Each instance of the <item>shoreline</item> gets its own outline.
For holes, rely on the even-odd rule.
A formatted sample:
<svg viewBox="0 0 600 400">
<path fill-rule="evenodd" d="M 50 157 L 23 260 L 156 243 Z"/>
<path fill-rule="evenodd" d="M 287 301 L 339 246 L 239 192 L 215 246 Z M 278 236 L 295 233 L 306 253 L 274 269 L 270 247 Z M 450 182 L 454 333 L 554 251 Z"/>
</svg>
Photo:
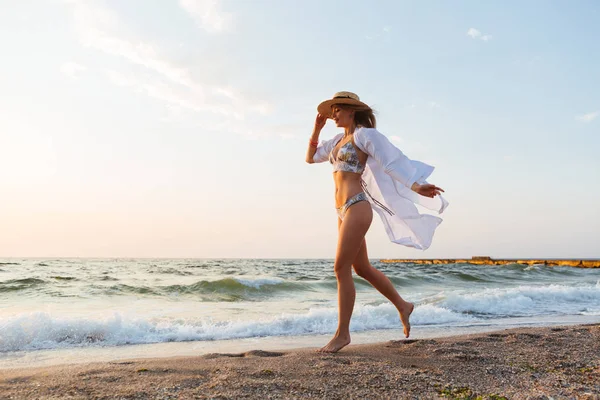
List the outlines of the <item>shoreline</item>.
<svg viewBox="0 0 600 400">
<path fill-rule="evenodd" d="M 71 364 L 85 364 L 90 359 L 100 362 L 112 362 L 133 359 L 154 359 L 195 356 L 218 352 L 234 352 L 241 353 L 257 349 L 272 351 L 286 351 L 303 348 L 319 348 L 331 339 L 332 333 L 235 338 L 218 340 L 206 340 L 172 341 L 118 345 L 110 345 L 20 350 L 0 353 L 0 373 L 5 369 L 13 369 L 47 367 L 54 367 Z M 496 321 L 478 322 L 465 324 L 433 325 L 413 325 L 411 340 L 437 339 L 447 337 L 481 333 L 491 333 L 506 329 L 532 327 L 546 327 L 580 325 L 600 323 L 600 316 L 593 315 L 587 316 L 579 316 L 544 317 L 540 316 L 533 318 L 507 318 Z M 357 331 L 352 331 L 352 344 L 375 344 L 403 338 L 402 326 L 397 328 Z"/>
<path fill-rule="evenodd" d="M 335 399 L 361 398 L 412 398 L 416 396 L 428 398 L 519 398 L 553 396 L 587 399 L 600 399 L 600 323 L 580 325 L 516 328 L 438 338 L 403 340 L 366 344 L 352 344 L 336 354 L 321 354 L 308 347 L 279 351 L 252 350 L 239 353 L 213 353 L 196 356 L 137 359 L 0 370 L 0 392 L 3 398 L 173 398 L 216 398 L 227 399 L 250 398 L 299 398 L 303 397 Z"/>
</svg>

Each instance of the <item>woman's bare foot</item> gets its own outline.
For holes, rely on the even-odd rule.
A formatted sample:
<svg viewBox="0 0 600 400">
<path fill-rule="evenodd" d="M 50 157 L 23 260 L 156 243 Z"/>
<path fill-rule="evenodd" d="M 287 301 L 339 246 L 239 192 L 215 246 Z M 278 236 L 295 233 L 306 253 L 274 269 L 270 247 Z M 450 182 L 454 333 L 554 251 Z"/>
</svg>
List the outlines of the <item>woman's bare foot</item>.
<svg viewBox="0 0 600 400">
<path fill-rule="evenodd" d="M 405 302 L 405 306 L 401 309 L 399 309 L 400 317 L 402 324 L 403 324 L 405 337 L 408 338 L 410 334 L 410 328 L 411 328 L 409 320 L 410 316 L 412 313 L 414 309 L 414 304 L 409 302 Z"/>
<path fill-rule="evenodd" d="M 338 335 L 336 334 L 332 340 L 325 346 L 321 348 L 318 352 L 333 353 L 337 352 L 349 344 L 350 344 L 351 340 L 349 335 Z"/>
</svg>

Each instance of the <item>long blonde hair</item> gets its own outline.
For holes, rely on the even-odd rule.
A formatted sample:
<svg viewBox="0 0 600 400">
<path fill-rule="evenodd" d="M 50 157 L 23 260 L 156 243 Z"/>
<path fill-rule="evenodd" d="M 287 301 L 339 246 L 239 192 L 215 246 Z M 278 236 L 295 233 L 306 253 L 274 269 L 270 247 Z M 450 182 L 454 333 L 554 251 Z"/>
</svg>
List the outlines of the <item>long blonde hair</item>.
<svg viewBox="0 0 600 400">
<path fill-rule="evenodd" d="M 337 104 L 336 106 L 340 108 L 354 111 L 354 122 L 355 126 L 360 126 L 368 128 L 376 128 L 376 118 L 374 114 L 374 110 L 370 108 L 366 109 L 361 106 L 346 104 Z"/>
</svg>

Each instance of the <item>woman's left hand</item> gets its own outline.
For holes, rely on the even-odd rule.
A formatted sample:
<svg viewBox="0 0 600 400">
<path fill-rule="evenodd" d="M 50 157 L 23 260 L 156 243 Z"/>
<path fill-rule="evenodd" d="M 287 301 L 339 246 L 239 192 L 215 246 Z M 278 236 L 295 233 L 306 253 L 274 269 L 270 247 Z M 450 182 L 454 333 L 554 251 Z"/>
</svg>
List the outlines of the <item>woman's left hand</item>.
<svg viewBox="0 0 600 400">
<path fill-rule="evenodd" d="M 425 197 L 428 197 L 432 198 L 436 196 L 436 195 L 440 195 L 444 190 L 432 184 L 427 184 L 421 185 L 417 183 L 414 183 L 411 188 L 412 190 L 421 195 Z"/>
</svg>

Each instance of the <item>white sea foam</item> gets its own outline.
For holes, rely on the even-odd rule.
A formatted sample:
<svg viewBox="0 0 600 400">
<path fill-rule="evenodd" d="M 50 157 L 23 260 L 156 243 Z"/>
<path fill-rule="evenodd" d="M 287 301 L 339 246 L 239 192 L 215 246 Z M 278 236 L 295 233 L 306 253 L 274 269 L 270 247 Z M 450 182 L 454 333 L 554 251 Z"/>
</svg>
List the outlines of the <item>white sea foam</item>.
<svg viewBox="0 0 600 400">
<path fill-rule="evenodd" d="M 600 308 L 596 309 L 588 309 L 584 311 L 581 312 L 582 315 L 591 316 L 600 316 Z"/>
<path fill-rule="evenodd" d="M 552 313 L 564 314 L 571 313 L 577 314 L 583 312 L 587 306 L 600 304 L 600 285 L 574 286 L 569 286 L 553 284 L 541 286 L 520 286 L 513 288 L 495 288 L 480 290 L 472 293 L 464 292 L 457 292 L 449 294 L 446 299 L 441 302 L 442 306 L 461 313 L 474 313 L 482 315 L 499 316 L 513 316 L 536 315 Z"/>
<path fill-rule="evenodd" d="M 100 345 L 113 346 L 117 345 L 182 341 L 199 341 L 274 336 L 284 336 L 331 333 L 335 331 L 337 324 L 337 308 L 312 308 L 305 313 L 273 315 L 262 319 L 246 320 L 214 321 L 208 318 L 199 320 L 125 316 L 119 313 L 103 319 L 72 319 L 41 312 L 26 313 L 3 319 L 0 323 L 0 352 Z M 542 286 L 522 286 L 504 289 L 486 289 L 470 293 L 464 292 L 452 292 L 430 298 L 429 303 L 418 305 L 411 318 L 412 325 L 455 325 L 476 323 L 486 318 L 509 316 L 530 316 L 552 313 L 563 314 L 571 306 L 570 314 L 597 315 L 600 302 L 600 286 L 596 285 L 574 287 L 558 285 Z M 356 306 L 350 328 L 354 331 L 400 328 L 398 313 L 390 303 L 375 305 Z M 253 280 L 258 285 L 265 283 L 260 280 Z"/>
<path fill-rule="evenodd" d="M 181 341 L 198 341 L 273 336 L 284 336 L 333 333 L 337 328 L 337 310 L 328 308 L 312 309 L 303 314 L 285 314 L 260 320 L 244 321 L 214 321 L 207 319 L 201 321 L 130 318 L 117 314 L 105 319 L 71 319 L 55 317 L 47 313 L 29 313 L 10 318 L 0 326 L 0 352 L 60 348 L 93 346 L 97 345 L 110 346 L 133 344 Z M 396 309 L 391 304 L 382 304 L 378 306 L 358 306 L 354 313 L 351 327 L 352 331 L 360 331 L 397 328 L 401 327 Z M 476 318 L 431 305 L 416 306 L 411 322 L 415 325 L 466 323 Z"/>
<path fill-rule="evenodd" d="M 233 278 L 241 284 L 245 286 L 252 287 L 258 290 L 262 286 L 277 285 L 285 282 L 285 279 L 273 277 L 266 278 L 254 277 L 246 277 L 242 278 L 238 277 Z"/>
</svg>

